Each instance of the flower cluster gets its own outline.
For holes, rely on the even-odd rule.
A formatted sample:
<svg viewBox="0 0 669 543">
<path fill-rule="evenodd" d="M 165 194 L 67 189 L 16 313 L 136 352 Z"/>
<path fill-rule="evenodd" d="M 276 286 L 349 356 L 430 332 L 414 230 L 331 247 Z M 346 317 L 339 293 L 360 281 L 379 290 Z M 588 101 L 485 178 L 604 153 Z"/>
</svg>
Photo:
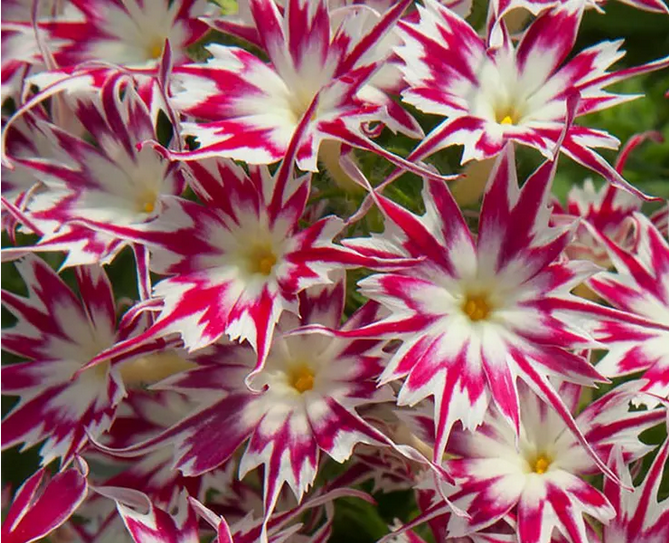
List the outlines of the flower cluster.
<svg viewBox="0 0 669 543">
<path fill-rule="evenodd" d="M 663 138 L 653 131 L 632 137 L 612 165 L 604 156 L 620 142 L 586 117 L 641 97 L 607 90 L 609 86 L 669 68 L 669 57 L 619 68 L 622 40 L 575 47 L 583 18 L 604 7 L 598 0 L 490 0 L 484 20 L 481 3 L 456 0 L 238 0 L 236 14 L 204 0 L 13 0 L 2 4 L 2 218 L 5 270 L 2 393 L 15 399 L 2 420 L 2 449 L 39 447 L 40 464 L 11 494 L 1 533 L 10 543 L 127 541 L 195 543 L 215 535 L 220 543 L 346 540 L 336 520 L 338 498 L 373 508 L 373 494 L 402 490 L 416 505 L 412 518 L 388 519 L 384 540 L 420 542 L 429 528 L 435 541 L 550 543 L 661 543 L 669 541 L 669 504 L 660 488 L 669 449 L 664 433 L 669 424 L 669 242 L 667 201 L 625 179 L 625 163 L 640 143 Z M 561 155 L 602 179 L 573 188 L 562 203 L 553 192 Z M 663 0 L 624 0 L 627 4 L 669 21 Z M 461 147 L 461 160 L 452 160 L 451 146 Z"/>
</svg>

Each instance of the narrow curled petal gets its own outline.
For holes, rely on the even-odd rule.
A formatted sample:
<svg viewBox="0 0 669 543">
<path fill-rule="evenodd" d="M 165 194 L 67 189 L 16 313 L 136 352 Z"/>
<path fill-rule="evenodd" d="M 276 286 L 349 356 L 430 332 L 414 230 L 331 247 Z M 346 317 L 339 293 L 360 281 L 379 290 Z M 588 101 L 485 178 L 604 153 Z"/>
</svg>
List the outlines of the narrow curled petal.
<svg viewBox="0 0 669 543">
<path fill-rule="evenodd" d="M 154 505 L 146 494 L 132 489 L 112 487 L 100 487 L 95 490 L 106 497 L 115 500 L 118 511 L 126 527 L 135 543 L 152 543 L 158 541 L 162 543 L 195 543 L 199 542 L 197 518 L 195 512 L 188 502 L 185 493 L 181 496 L 176 514 L 172 515 Z"/>
</svg>

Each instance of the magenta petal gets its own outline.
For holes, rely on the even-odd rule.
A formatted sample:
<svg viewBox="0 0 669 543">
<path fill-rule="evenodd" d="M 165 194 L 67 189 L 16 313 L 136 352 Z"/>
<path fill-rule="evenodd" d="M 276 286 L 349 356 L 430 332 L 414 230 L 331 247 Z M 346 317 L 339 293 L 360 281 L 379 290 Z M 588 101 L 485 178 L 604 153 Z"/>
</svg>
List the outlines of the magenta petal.
<svg viewBox="0 0 669 543">
<path fill-rule="evenodd" d="M 609 525 L 604 527 L 605 542 L 609 537 L 615 540 L 634 541 L 640 543 L 652 543 L 669 540 L 669 499 L 658 503 L 658 494 L 663 474 L 667 469 L 667 461 L 669 457 L 669 439 L 665 439 L 640 486 L 635 488 L 630 492 L 608 480 L 604 480 L 604 492 L 616 510 L 617 516 Z M 616 472 L 620 473 L 623 481 L 631 486 L 631 477 L 628 469 L 625 465 L 620 449 L 616 447 L 612 453 L 610 462 Z"/>
<path fill-rule="evenodd" d="M 155 507 L 147 495 L 136 490 L 112 487 L 98 487 L 97 491 L 104 496 L 115 500 L 118 511 L 135 543 L 199 543 L 197 518 L 195 512 L 186 499 L 184 492 L 179 501 L 177 514 L 173 516 L 162 509 Z"/>
<path fill-rule="evenodd" d="M 43 489 L 39 489 L 45 475 L 45 468 L 42 468 L 27 480 L 19 489 L 14 497 L 13 502 L 2 526 L 2 538 L 9 543 L 29 543 L 44 537 L 63 524 L 77 509 L 87 495 L 87 479 L 77 468 L 70 468 L 54 476 Z"/>
</svg>

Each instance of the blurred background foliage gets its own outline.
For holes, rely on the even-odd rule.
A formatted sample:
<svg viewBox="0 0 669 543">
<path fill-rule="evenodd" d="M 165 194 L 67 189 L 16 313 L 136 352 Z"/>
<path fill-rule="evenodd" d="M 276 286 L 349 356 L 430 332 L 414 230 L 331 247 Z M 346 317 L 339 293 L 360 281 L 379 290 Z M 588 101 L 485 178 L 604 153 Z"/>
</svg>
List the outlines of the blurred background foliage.
<svg viewBox="0 0 669 543">
<path fill-rule="evenodd" d="M 669 88 L 669 73 L 665 71 L 645 75 L 609 88 L 614 91 L 645 96 L 615 108 L 581 118 L 577 122 L 601 129 L 618 137 L 623 144 L 633 135 L 650 130 L 660 131 L 664 138 L 664 143 L 647 142 L 635 150 L 628 161 L 624 174 L 627 179 L 647 193 L 669 199 L 669 100 L 664 96 Z M 615 67 L 637 65 L 669 54 L 669 17 L 643 12 L 612 0 L 606 6 L 605 15 L 591 9 L 585 14 L 573 55 L 584 48 L 602 41 L 623 39 L 627 54 Z M 374 542 L 387 532 L 387 526 L 397 519 L 405 523 L 419 512 L 411 491 L 376 494 L 377 507 L 354 499 L 338 500 L 336 507 L 333 541 L 352 543 Z M 322 211 L 348 217 L 358 209 L 365 195 L 361 190 L 345 190 L 332 183 L 331 174 L 323 170 L 314 176 L 311 204 L 323 206 Z M 15 448 L 3 453 L 2 486 L 14 489 L 36 470 L 39 460 L 37 448 L 21 453 Z M 107 268 L 118 298 L 137 298 L 133 258 L 127 249 Z M 384 192 L 387 196 L 418 213 L 422 212 L 421 181 L 417 176 L 406 174 Z M 580 184 L 593 173 L 562 156 L 554 183 L 554 193 L 562 202 L 572 186 Z M 395 167 L 375 155 L 355 151 L 356 160 L 374 186 L 382 182 Z M 392 134 L 385 130 L 378 142 L 391 152 L 406 156 L 417 143 L 405 137 Z M 428 160 L 445 173 L 459 172 L 461 148 L 453 147 Z M 347 236 L 362 235 L 383 230 L 383 219 L 373 208 L 365 218 L 350 229 Z M 517 155 L 519 178 L 523 179 L 542 161 L 537 151 L 519 148 Z M 11 263 L 2 263 L 2 287 L 12 292 L 25 293 L 25 288 Z M 355 282 L 368 273 L 365 269 L 349 272 L 347 312 L 355 310 L 365 301 L 355 290 Z M 193 48 L 194 58 L 206 59 L 204 44 L 212 41 L 240 45 L 236 40 L 211 32 L 206 40 Z M 480 29 L 485 21 L 486 0 L 476 0 L 469 20 Z M 655 428 L 643 436 L 648 443 L 660 443 L 664 438 L 664 429 Z M 437 124 L 437 118 L 414 112 L 426 132 Z M 235 11 L 236 0 L 218 0 L 224 13 Z M 56 269 L 62 261 L 62 255 L 48 254 L 42 256 Z M 325 472 L 333 476 L 347 468 L 329 462 Z M 15 402 L 14 398 L 2 397 L 2 413 L 6 413 Z M 665 473 L 660 496 L 669 496 L 669 476 Z M 13 317 L 3 309 L 2 327 L 13 325 Z M 18 235 L 19 245 L 32 244 L 35 240 L 31 236 Z M 616 152 L 603 150 L 602 154 L 611 164 L 615 160 Z M 17 360 L 3 352 L 3 365 Z M 429 530 L 424 526 L 418 532 L 430 541 Z M 475 214 L 478 204 L 473 202 L 465 206 Z M 66 270 L 63 277 L 72 284 L 72 274 Z M 11 244 L 3 232 L 3 247 Z M 603 180 L 594 177 L 595 184 L 600 186 Z M 657 204 L 648 204 L 649 211 Z"/>
</svg>

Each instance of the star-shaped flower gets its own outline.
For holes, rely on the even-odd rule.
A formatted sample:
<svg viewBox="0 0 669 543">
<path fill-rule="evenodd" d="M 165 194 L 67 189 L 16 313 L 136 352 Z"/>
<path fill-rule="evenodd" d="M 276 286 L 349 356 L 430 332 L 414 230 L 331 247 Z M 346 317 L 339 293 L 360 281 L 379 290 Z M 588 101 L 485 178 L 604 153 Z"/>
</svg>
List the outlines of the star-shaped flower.
<svg viewBox="0 0 669 543">
<path fill-rule="evenodd" d="M 216 344 L 208 358 L 217 362 L 178 374 L 159 383 L 156 387 L 181 393 L 194 400 L 205 399 L 196 411 L 159 435 L 124 449 L 109 452 L 126 456 L 173 444 L 176 467 L 189 477 L 203 474 L 222 464 L 247 440 L 248 444 L 240 463 L 240 478 L 259 465 L 264 465 L 264 505 L 266 519 L 271 515 L 284 483 L 290 487 L 299 501 L 314 481 L 321 452 L 340 462 L 347 460 L 357 442 L 392 447 L 392 442 L 357 413 L 358 407 L 393 400 L 394 395 L 390 387 L 377 388 L 376 380 L 382 368 L 383 343 L 377 341 L 335 338 L 317 333 L 299 333 L 299 326 L 311 323 L 337 328 L 343 312 L 344 286 L 341 278 L 333 286 L 311 289 L 300 295 L 300 319 L 286 313 L 280 323 L 281 336 L 275 336 L 265 367 L 250 380 L 251 390 L 246 384 L 246 377 L 257 361 L 249 346 Z M 378 308 L 377 304 L 366 304 L 343 327 L 359 327 L 375 319 Z"/>
<path fill-rule="evenodd" d="M 319 146 L 324 139 L 335 139 L 356 147 L 371 149 L 407 169 L 418 170 L 417 166 L 387 152 L 364 135 L 361 124 L 379 122 L 414 137 L 422 137 L 422 131 L 414 119 L 395 104 L 378 88 L 362 90 L 377 70 L 381 68 L 388 55 L 379 45 L 409 4 L 407 0 L 399 1 L 381 16 L 370 10 L 342 8 L 335 13 L 329 10 L 326 0 L 288 0 L 282 14 L 274 0 L 250 0 L 250 10 L 256 27 L 254 35 L 271 60 L 269 64 L 241 48 L 211 45 L 207 48 L 213 57 L 206 63 L 179 67 L 173 72 L 177 91 L 172 102 L 182 113 L 207 122 L 183 123 L 184 132 L 197 137 L 200 147 L 194 151 L 176 156 L 188 159 L 215 156 L 224 156 L 254 164 L 269 164 L 283 158 L 301 120 L 306 116 L 308 123 L 300 138 L 296 156 L 298 165 L 303 170 L 316 171 Z"/>
<path fill-rule="evenodd" d="M 403 340 L 381 376 L 381 383 L 404 379 L 397 403 L 410 406 L 429 396 L 435 396 L 436 461 L 442 456 L 451 427 L 458 421 L 472 431 L 482 422 L 491 399 L 517 433 L 520 429 L 520 410 L 516 379 L 526 382 L 558 411 L 573 431 L 578 432 L 571 416 L 547 378 L 550 374 L 588 386 L 603 379 L 586 360 L 571 351 L 594 343 L 580 323 L 583 315 L 595 315 L 592 304 L 578 299 L 569 292 L 597 270 L 587 262 L 567 262 L 559 257 L 572 236 L 569 228 L 550 228 L 548 202 L 555 164 L 547 161 L 518 189 L 512 146 L 507 147 L 494 168 L 482 204 L 478 233 L 476 239 L 444 182 L 425 181 L 423 196 L 427 212 L 419 217 L 379 194 L 375 199 L 386 217 L 386 233 L 363 239 L 347 240 L 345 244 L 364 254 L 381 258 L 411 257 L 417 262 L 398 272 L 372 275 L 358 283 L 363 295 L 384 305 L 391 314 L 378 322 L 352 332 L 358 337 L 381 337 Z M 564 302 L 571 302 L 570 312 L 563 311 Z"/>
<path fill-rule="evenodd" d="M 19 402 L 2 421 L 2 449 L 23 443 L 25 448 L 44 441 L 40 452 L 45 465 L 59 457 L 65 465 L 88 442 L 88 435 L 98 437 L 111 426 L 116 407 L 126 393 L 118 371 L 106 364 L 84 371 L 80 371 L 93 356 L 112 345 L 117 337 L 115 302 L 109 281 L 103 270 L 96 266 L 75 268 L 81 300 L 45 262 L 34 256 L 29 256 L 15 264 L 28 289 L 28 298 L 2 290 L 2 303 L 19 319 L 16 325 L 3 331 L 2 349 L 28 359 L 27 361 L 4 366 L 2 372 L 2 393 L 21 397 Z"/>
<path fill-rule="evenodd" d="M 189 162 L 190 184 L 204 205 L 180 199 L 166 201 L 160 218 L 141 227 L 117 227 L 94 221 L 86 221 L 87 226 L 148 246 L 152 253 L 152 271 L 170 276 L 156 284 L 153 296 L 162 302 L 162 308 L 153 325 L 145 333 L 116 346 L 103 355 L 108 359 L 150 338 L 179 332 L 188 350 L 199 349 L 216 342 L 225 334 L 232 340 L 248 341 L 257 354 L 256 372 L 262 368 L 271 344 L 275 325 L 284 311 L 296 312 L 299 293 L 308 287 L 329 284 L 331 272 L 337 269 L 367 265 L 373 261 L 335 243 L 332 239 L 346 226 L 339 217 L 327 216 L 303 230 L 299 223 L 309 195 L 310 175 L 294 177 L 292 165 L 294 154 L 286 157 L 274 177 L 266 167 L 250 166 L 248 172 L 228 159 L 209 159 Z"/>
<path fill-rule="evenodd" d="M 520 543 L 549 543 L 557 530 L 569 542 L 588 543 L 590 530 L 583 517 L 584 513 L 605 524 L 615 516 L 616 512 L 605 496 L 582 478 L 601 472 L 587 452 L 560 418 L 527 386 L 520 384 L 522 418 L 520 437 L 514 434 L 497 408 L 491 408 L 478 432 L 472 432 L 459 428 L 453 431 L 447 450 L 451 457 L 443 464 L 454 476 L 456 485 L 443 490 L 454 505 L 468 512 L 469 518 L 450 514 L 452 506 L 439 502 L 426 509 L 409 527 L 444 513 L 449 513 L 447 529 L 449 537 L 459 537 L 478 532 L 510 514 Z M 638 392 L 638 385 L 631 383 L 612 391 L 586 407 L 576 418 L 577 424 L 599 455 L 608 459 L 615 450 L 625 465 L 645 455 L 652 447 L 644 444 L 638 437 L 640 433 L 664 421 L 666 416 L 665 409 L 629 412 L 629 404 Z M 559 391 L 572 412 L 576 413 L 582 388 L 576 385 L 562 384 Z M 611 487 L 620 483 L 612 480 Z"/>
<path fill-rule="evenodd" d="M 402 69 L 409 88 L 403 92 L 403 100 L 424 112 L 441 116 L 446 118 L 409 154 L 408 160 L 419 160 L 455 143 L 464 146 L 462 161 L 481 160 L 498 154 L 509 140 L 535 148 L 547 157 L 551 157 L 565 125 L 570 95 L 580 95 L 576 117 L 618 105 L 636 97 L 606 92 L 603 88 L 638 74 L 669 67 L 669 56 L 642 66 L 608 72 L 609 67 L 622 56 L 620 41 L 606 42 L 587 48 L 566 62 L 575 41 L 582 14 L 582 5 L 573 3 L 545 12 L 527 28 L 516 47 L 505 30 L 503 43 L 494 49 L 462 19 L 433 0 L 426 0 L 425 7 L 418 7 L 421 15 L 419 23 L 401 23 L 403 45 L 395 50 L 404 62 Z M 602 131 L 573 124 L 568 130 L 560 151 L 622 188 L 639 195 L 593 148 L 617 148 L 619 140 Z"/>
<path fill-rule="evenodd" d="M 25 152 L 11 156 L 16 172 L 27 172 L 42 182 L 41 188 L 33 192 L 24 212 L 28 223 L 42 238 L 31 250 L 40 251 L 64 251 L 68 253 L 67 266 L 111 261 L 127 243 L 125 239 L 85 227 L 78 221 L 91 220 L 119 226 L 140 226 L 155 219 L 161 212 L 164 200 L 183 191 L 184 179 L 179 165 L 169 161 L 148 145 L 138 150 L 139 143 L 156 138 L 155 124 L 150 109 L 135 91 L 132 79 L 117 73 L 106 80 L 99 92 L 88 92 L 70 97 L 73 112 L 86 131 L 95 140 L 95 145 L 45 120 L 38 121 L 35 128 L 50 145 L 49 153 L 29 156 Z M 17 248 L 13 252 L 21 253 L 26 248 Z"/>
<path fill-rule="evenodd" d="M 628 220 L 634 212 L 640 211 L 644 201 L 628 192 L 607 184 L 596 190 L 592 179 L 586 179 L 582 187 L 574 186 L 570 190 L 564 207 L 555 199 L 552 220 L 557 224 L 571 223 L 576 218 L 592 225 L 598 232 L 617 244 L 625 247 L 629 246 L 632 222 Z M 586 225 L 581 223 L 577 228 L 575 236 L 566 251 L 569 258 L 588 260 L 606 269 L 612 265 L 606 249 Z M 615 163 L 615 169 L 621 174 L 632 151 L 648 138 L 660 143 L 663 137 L 658 132 L 650 131 L 632 136 L 620 152 Z"/>
<path fill-rule="evenodd" d="M 595 337 L 610 350 L 597 365 L 598 372 L 610 377 L 628 375 L 642 371 L 646 384 L 644 390 L 661 397 L 669 396 L 669 241 L 649 219 L 639 213 L 635 213 L 632 222 L 636 231 L 633 246 L 627 250 L 604 236 L 598 236 L 618 272 L 601 272 L 588 281 L 588 286 L 597 294 L 620 310 L 593 323 Z"/>
<path fill-rule="evenodd" d="M 616 518 L 603 528 L 603 543 L 663 543 L 669 540 L 669 500 L 658 501 L 658 495 L 661 483 L 666 474 L 669 456 L 669 438 L 665 440 L 647 471 L 641 484 L 630 491 L 608 480 L 604 481 L 604 493 L 616 511 Z M 615 448 L 611 458 L 611 462 L 616 472 L 622 474 L 621 479 L 629 488 L 633 486 L 632 477 L 629 470 L 625 465 L 620 448 Z"/>
<path fill-rule="evenodd" d="M 153 0 L 149 1 L 133 0 L 71 0 L 83 15 L 83 20 L 62 18 L 55 21 L 42 23 L 40 27 L 49 34 L 50 39 L 65 41 L 69 44 L 53 54 L 58 66 L 63 67 L 73 66 L 88 61 L 103 61 L 132 68 L 154 68 L 162 53 L 166 38 L 170 42 L 174 55 L 175 65 L 187 61 L 186 48 L 206 33 L 208 27 L 197 18 L 208 13 L 206 0 Z"/>
</svg>

